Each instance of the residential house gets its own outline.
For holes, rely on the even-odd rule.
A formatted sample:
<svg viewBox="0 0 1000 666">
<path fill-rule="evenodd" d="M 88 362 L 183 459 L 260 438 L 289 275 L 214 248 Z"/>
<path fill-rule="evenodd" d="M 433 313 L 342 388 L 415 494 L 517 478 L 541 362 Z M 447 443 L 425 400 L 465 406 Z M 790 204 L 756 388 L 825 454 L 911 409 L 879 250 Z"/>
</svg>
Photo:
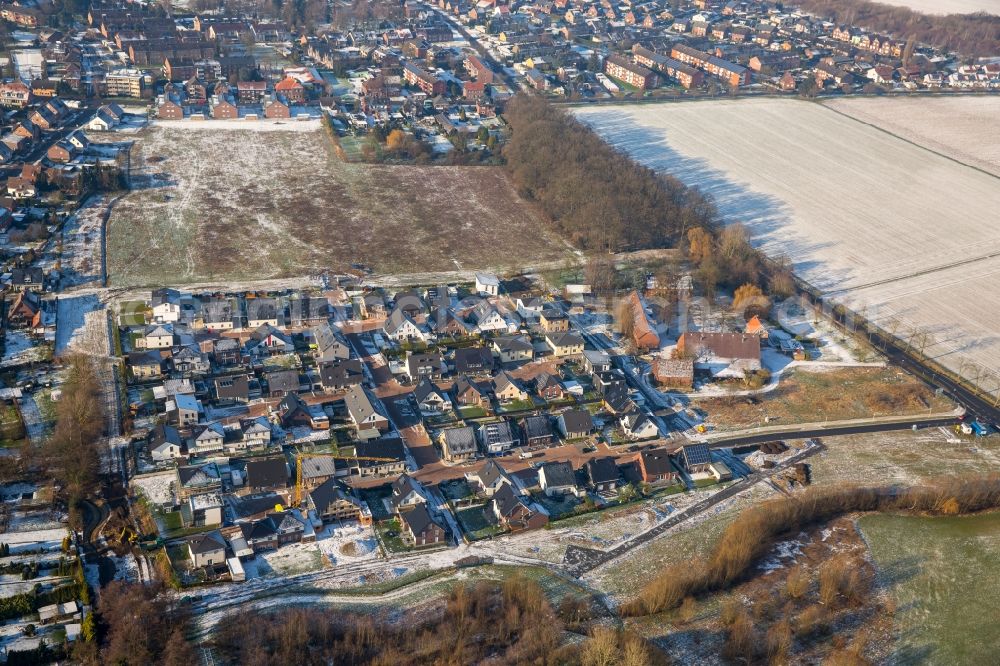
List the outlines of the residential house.
<svg viewBox="0 0 1000 666">
<path fill-rule="evenodd" d="M 356 475 L 363 476 L 394 477 L 405 472 L 407 459 L 405 446 L 400 438 L 396 437 L 359 441 L 355 446 L 355 459 L 351 461 L 353 466 L 350 471 Z"/>
<path fill-rule="evenodd" d="M 545 309 L 540 313 L 539 320 L 539 326 L 544 333 L 557 333 L 568 332 L 570 329 L 569 320 L 566 314 L 560 310 L 554 309 Z"/>
<path fill-rule="evenodd" d="M 642 482 L 650 484 L 667 484 L 676 482 L 679 477 L 671 462 L 670 457 L 666 449 L 649 449 L 641 451 L 638 460 L 638 465 Z"/>
<path fill-rule="evenodd" d="M 141 335 L 135 341 L 135 347 L 141 349 L 170 349 L 174 343 L 174 331 L 172 325 L 166 324 L 155 324 L 146 327 Z"/>
<path fill-rule="evenodd" d="M 372 514 L 367 504 L 353 495 L 337 480 L 333 478 L 329 478 L 311 491 L 308 496 L 311 508 L 324 523 L 337 521 L 354 520 L 358 521 L 363 525 L 370 525 L 372 521 Z"/>
<path fill-rule="evenodd" d="M 494 396 L 500 404 L 508 404 L 512 402 L 521 402 L 530 400 L 528 393 L 520 386 L 519 382 L 502 370 L 492 380 Z"/>
<path fill-rule="evenodd" d="M 513 482 L 510 476 L 502 466 L 494 459 L 489 459 L 485 465 L 477 472 L 472 474 L 467 474 L 467 478 L 471 480 L 480 490 L 486 497 L 491 498 L 503 484 L 510 484 L 513 488 Z"/>
<path fill-rule="evenodd" d="M 422 379 L 415 388 L 412 394 L 422 414 L 429 415 L 436 415 L 449 412 L 452 408 L 452 403 L 445 392 L 440 391 L 429 379 Z"/>
<path fill-rule="evenodd" d="M 474 458 L 477 453 L 477 443 L 474 429 L 470 426 L 454 428 L 443 429 L 439 436 L 445 459 L 451 462 L 465 461 Z"/>
<path fill-rule="evenodd" d="M 476 291 L 479 295 L 492 296 L 498 296 L 499 290 L 500 282 L 496 275 L 489 273 L 477 273 L 475 275 L 475 287 Z"/>
<path fill-rule="evenodd" d="M 586 437 L 593 431 L 594 427 L 593 421 L 590 413 L 584 409 L 573 409 L 561 413 L 557 418 L 557 427 L 559 431 L 565 439 L 577 439 Z"/>
<path fill-rule="evenodd" d="M 396 515 L 420 505 L 429 504 L 430 498 L 427 491 L 421 483 L 404 473 L 391 484 L 391 496 L 389 500 L 393 510 Z"/>
<path fill-rule="evenodd" d="M 501 332 L 507 333 L 509 329 L 507 320 L 500 314 L 498 310 L 487 301 L 482 301 L 470 310 L 468 315 L 469 319 L 475 326 L 477 331 L 481 334 L 487 334 Z"/>
<path fill-rule="evenodd" d="M 554 434 L 549 416 L 544 414 L 524 417 L 519 423 L 522 439 L 522 445 L 527 449 L 534 449 L 547 447 L 554 441 Z"/>
<path fill-rule="evenodd" d="M 517 445 L 518 439 L 510 423 L 505 420 L 503 421 L 480 424 L 477 433 L 480 444 L 484 452 L 489 455 L 496 455 L 501 454 Z"/>
<path fill-rule="evenodd" d="M 218 422 L 213 422 L 200 427 L 193 438 L 188 452 L 194 455 L 209 455 L 222 452 L 224 447 L 225 434 L 225 430 L 222 424 Z"/>
<path fill-rule="evenodd" d="M 632 440 L 643 440 L 655 438 L 659 436 L 659 429 L 649 416 L 642 412 L 633 412 L 624 415 L 619 419 L 619 423 L 625 436 Z"/>
<path fill-rule="evenodd" d="M 147 449 L 154 462 L 162 462 L 169 461 L 184 457 L 182 440 L 177 428 L 160 423 L 147 435 Z"/>
<path fill-rule="evenodd" d="M 488 508 L 501 526 L 513 532 L 543 528 L 548 522 L 548 515 L 530 506 L 515 492 L 509 483 L 504 482 L 494 494 Z"/>
<path fill-rule="evenodd" d="M 584 340 L 580 335 L 574 332 L 547 333 L 545 337 L 547 346 L 553 351 L 553 355 L 557 357 L 561 357 L 580 354 L 584 351 Z"/>
<path fill-rule="evenodd" d="M 226 405 L 245 404 L 249 402 L 250 396 L 250 390 L 248 377 L 244 374 L 232 375 L 217 377 L 213 380 L 213 389 L 216 402 L 220 405 Z"/>
<path fill-rule="evenodd" d="M 590 374 L 594 374 L 611 371 L 612 367 L 610 355 L 606 351 L 600 350 L 585 350 L 583 353 L 583 366 L 586 372 Z"/>
<path fill-rule="evenodd" d="M 268 393 L 271 398 L 282 397 L 290 393 L 297 393 L 300 388 L 300 382 L 298 370 L 278 370 L 265 373 L 264 378 L 268 388 Z"/>
<path fill-rule="evenodd" d="M 350 419 L 358 431 L 358 435 L 364 439 L 369 439 L 389 429 L 389 421 L 382 411 L 381 404 L 377 399 L 370 396 L 366 389 L 358 384 L 347 389 L 344 399 Z"/>
<path fill-rule="evenodd" d="M 140 381 L 160 378 L 162 374 L 162 358 L 161 353 L 157 350 L 149 351 L 134 351 L 129 353 L 128 358 L 128 363 L 134 379 Z"/>
<path fill-rule="evenodd" d="M 274 512 L 262 519 L 240 524 L 242 535 L 247 544 L 255 553 L 263 551 L 276 549 L 283 545 L 301 542 L 306 534 L 306 524 L 291 511 Z"/>
<path fill-rule="evenodd" d="M 547 462 L 539 467 L 539 486 L 548 497 L 559 497 L 570 494 L 576 495 L 578 491 L 574 471 L 570 462 Z"/>
<path fill-rule="evenodd" d="M 245 345 L 245 349 L 251 358 L 265 358 L 272 355 L 290 353 L 294 351 L 294 343 L 290 336 L 270 324 L 265 323 L 256 328 Z"/>
<path fill-rule="evenodd" d="M 397 307 L 390 314 L 383 325 L 383 330 L 387 337 L 396 342 L 419 341 L 423 342 L 427 340 L 427 336 L 408 314 L 405 313 L 402 309 Z"/>
<path fill-rule="evenodd" d="M 36 292 L 30 290 L 26 290 L 17 294 L 16 298 L 9 308 L 7 315 L 7 320 L 9 328 L 26 328 L 32 330 L 38 330 L 42 325 L 42 303 L 40 295 Z"/>
<path fill-rule="evenodd" d="M 587 461 L 584 465 L 584 470 L 588 481 L 588 485 L 594 492 L 603 493 L 613 492 L 619 484 L 620 476 L 620 472 L 615 462 L 614 458 L 608 457 L 594 458 Z"/>
<path fill-rule="evenodd" d="M 518 335 L 512 336 L 504 336 L 496 338 L 493 342 L 493 346 L 502 364 L 516 363 L 520 363 L 532 360 L 534 353 L 534 348 L 528 336 Z"/>
<path fill-rule="evenodd" d="M 175 470 L 175 492 L 180 501 L 185 502 L 192 496 L 207 493 L 218 493 L 222 487 L 221 475 L 216 464 L 212 462 L 198 465 L 180 465 Z"/>
<path fill-rule="evenodd" d="M 488 349 L 476 346 L 474 347 L 455 349 L 453 361 L 454 373 L 461 375 L 486 375 L 492 373 L 494 362 L 494 358 L 492 352 Z"/>
<path fill-rule="evenodd" d="M 538 396 L 547 401 L 561 400 L 566 395 L 565 390 L 562 384 L 556 376 L 547 372 L 543 372 L 535 376 L 534 383 L 535 392 Z"/>
<path fill-rule="evenodd" d="M 430 546 L 447 543 L 447 532 L 430 513 L 425 505 L 422 504 L 400 514 L 400 521 L 402 529 L 402 538 L 406 544 L 416 547 Z"/>
<path fill-rule="evenodd" d="M 453 393 L 455 397 L 455 402 L 462 407 L 476 407 L 484 409 L 489 409 L 490 405 L 490 399 L 487 391 L 478 383 L 465 376 L 461 376 L 454 382 L 453 389 Z"/>
<path fill-rule="evenodd" d="M 347 358 L 321 362 L 319 368 L 320 383 L 323 389 L 329 391 L 343 390 L 361 384 L 365 378 L 363 364 L 359 359 L 351 359 Z"/>
<path fill-rule="evenodd" d="M 684 470 L 690 475 L 701 475 L 710 473 L 709 467 L 712 463 L 710 450 L 707 444 L 696 443 L 682 446 L 678 457 Z"/>
<path fill-rule="evenodd" d="M 250 450 L 265 449 L 270 447 L 271 443 L 271 423 L 264 417 L 256 417 L 258 418 L 244 419 L 240 421 L 240 435 L 239 446 L 231 446 L 228 440 L 225 445 L 226 449 Z"/>
<path fill-rule="evenodd" d="M 436 380 L 441 379 L 443 373 L 444 361 L 442 355 L 437 351 L 430 351 L 426 352 L 408 352 L 406 361 L 408 375 L 412 381 L 418 381 L 422 379 L 427 379 Z"/>
<path fill-rule="evenodd" d="M 244 488 L 252 494 L 264 492 L 275 492 L 280 494 L 287 493 L 289 485 L 289 476 L 288 463 L 284 457 L 249 460 L 246 465 L 245 480 Z"/>
<path fill-rule="evenodd" d="M 202 409 L 201 403 L 192 395 L 179 394 L 167 401 L 166 407 L 166 411 L 171 422 L 182 428 L 190 427 L 198 422 Z"/>
<path fill-rule="evenodd" d="M 212 567 L 225 564 L 226 560 L 225 554 L 226 542 L 218 530 L 191 537 L 187 543 L 190 562 L 193 568 Z"/>
<path fill-rule="evenodd" d="M 311 353 L 319 364 L 350 359 L 351 354 L 350 347 L 340 334 L 327 321 L 312 328 L 311 333 L 315 347 Z"/>
<path fill-rule="evenodd" d="M 326 430 L 330 428 L 329 418 L 324 412 L 320 405 L 308 405 L 295 393 L 288 393 L 279 404 L 277 410 L 280 422 L 284 428 L 308 427 L 314 430 Z"/>
</svg>

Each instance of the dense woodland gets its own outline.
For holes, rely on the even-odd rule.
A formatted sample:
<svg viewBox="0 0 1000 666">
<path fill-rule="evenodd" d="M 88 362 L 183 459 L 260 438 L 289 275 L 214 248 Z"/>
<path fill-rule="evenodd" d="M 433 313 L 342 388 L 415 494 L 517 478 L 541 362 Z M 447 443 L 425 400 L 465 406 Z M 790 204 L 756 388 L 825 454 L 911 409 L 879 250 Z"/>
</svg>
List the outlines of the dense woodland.
<svg viewBox="0 0 1000 666">
<path fill-rule="evenodd" d="M 813 14 L 829 18 L 835 22 L 865 27 L 871 30 L 890 33 L 899 38 L 915 37 L 917 41 L 957 52 L 967 56 L 997 55 L 1000 51 L 1000 17 L 986 14 L 957 14 L 941 16 L 923 14 L 906 8 L 859 0 L 794 0 L 793 4 Z"/>
<path fill-rule="evenodd" d="M 696 227 L 713 228 L 717 210 L 710 199 L 676 179 L 640 165 L 608 144 L 582 123 L 537 97 L 520 95 L 511 102 L 504 114 L 512 129 L 512 136 L 504 151 L 508 171 L 521 195 L 537 204 L 556 230 L 585 250 L 618 251 L 679 246 L 689 229 Z"/>
</svg>

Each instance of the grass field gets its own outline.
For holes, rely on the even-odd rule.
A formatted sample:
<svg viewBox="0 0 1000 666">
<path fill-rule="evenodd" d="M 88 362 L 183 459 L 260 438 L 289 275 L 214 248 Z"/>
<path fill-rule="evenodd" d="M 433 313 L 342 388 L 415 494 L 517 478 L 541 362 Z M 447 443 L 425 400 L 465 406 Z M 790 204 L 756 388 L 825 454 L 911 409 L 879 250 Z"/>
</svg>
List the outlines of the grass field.
<svg viewBox="0 0 1000 666">
<path fill-rule="evenodd" d="M 132 286 L 304 276 L 361 263 L 381 273 L 432 272 L 527 267 L 565 258 L 569 249 L 560 239 L 541 233 L 539 217 L 514 191 L 504 172 L 497 168 L 398 166 L 347 164 L 336 158 L 331 142 L 317 122 L 244 129 L 221 123 L 169 123 L 153 125 L 138 134 L 132 160 L 134 190 L 114 207 L 108 230 L 108 269 L 112 286 Z"/>
<path fill-rule="evenodd" d="M 748 403 L 746 397 L 722 397 L 696 400 L 693 404 L 707 412 L 713 429 L 718 432 L 761 426 L 767 416 L 775 425 L 866 418 L 875 416 L 938 413 L 955 409 L 954 403 L 940 396 L 912 377 L 890 368 L 839 368 L 820 370 L 796 370 L 783 376 L 775 390 L 755 396 L 755 404 Z"/>
<path fill-rule="evenodd" d="M 866 515 L 858 522 L 874 557 L 881 579 L 896 599 L 896 627 L 898 638 L 893 663 L 910 664 L 979 664 L 994 663 L 996 646 L 1000 643 L 1000 625 L 995 621 L 1000 615 L 1000 576 L 996 565 L 1000 562 L 1000 512 L 966 517 L 926 517 L 887 515 Z"/>
<path fill-rule="evenodd" d="M 747 223 L 755 243 L 771 255 L 787 255 L 798 274 L 835 302 L 841 302 L 907 339 L 915 331 L 928 334 L 923 351 L 958 373 L 969 374 L 969 361 L 1000 372 L 1000 293 L 992 287 L 1000 268 L 1000 240 L 991 234 L 994 212 L 1000 208 L 1000 180 L 993 174 L 971 167 L 815 103 L 786 99 L 752 99 L 578 108 L 577 115 L 613 144 L 648 166 L 666 171 L 712 195 L 725 219 Z M 968 112 L 973 121 L 963 120 L 965 143 L 971 145 L 997 123 L 988 109 Z M 917 100 L 891 111 L 900 115 L 915 114 L 913 124 L 925 117 Z M 996 388 L 992 378 L 981 383 Z"/>
</svg>

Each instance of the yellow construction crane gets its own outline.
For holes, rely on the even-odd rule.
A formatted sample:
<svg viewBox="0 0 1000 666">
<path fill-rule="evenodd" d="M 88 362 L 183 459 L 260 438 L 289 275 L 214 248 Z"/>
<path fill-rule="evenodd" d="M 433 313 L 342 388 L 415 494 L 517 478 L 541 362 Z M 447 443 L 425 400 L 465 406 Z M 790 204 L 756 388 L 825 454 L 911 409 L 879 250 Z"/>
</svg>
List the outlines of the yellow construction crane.
<svg viewBox="0 0 1000 666">
<path fill-rule="evenodd" d="M 303 479 L 302 460 L 305 458 L 326 458 L 334 460 L 347 460 L 358 461 L 363 460 L 385 462 L 397 462 L 397 459 L 388 457 L 364 456 L 331 454 L 315 453 L 296 453 L 296 478 L 294 502 L 295 506 L 300 506 L 303 500 L 302 495 Z"/>
</svg>

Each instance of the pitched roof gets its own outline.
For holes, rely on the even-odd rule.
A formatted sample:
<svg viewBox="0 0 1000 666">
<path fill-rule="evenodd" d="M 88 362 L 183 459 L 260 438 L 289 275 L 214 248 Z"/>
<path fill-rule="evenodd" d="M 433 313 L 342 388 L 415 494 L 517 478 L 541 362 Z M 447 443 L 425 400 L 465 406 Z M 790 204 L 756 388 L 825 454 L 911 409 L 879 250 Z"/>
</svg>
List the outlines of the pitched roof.
<svg viewBox="0 0 1000 666">
<path fill-rule="evenodd" d="M 561 461 L 559 462 L 548 462 L 542 465 L 539 472 L 540 478 L 544 477 L 546 486 L 576 486 L 575 475 L 572 466 L 569 462 Z"/>
<path fill-rule="evenodd" d="M 659 475 L 672 473 L 673 471 L 668 452 L 664 448 L 643 450 L 640 454 L 643 467 L 648 475 Z"/>
<path fill-rule="evenodd" d="M 451 455 L 459 455 L 477 451 L 477 447 L 474 429 L 470 426 L 463 427 L 444 429 L 441 434 L 448 452 Z"/>
<path fill-rule="evenodd" d="M 686 466 L 690 467 L 696 465 L 707 464 L 711 462 L 711 455 L 709 447 L 705 444 L 695 443 L 682 446 L 682 454 Z"/>
<path fill-rule="evenodd" d="M 593 428 L 593 421 L 589 412 L 582 409 L 573 409 L 562 413 L 559 417 L 567 433 L 586 432 L 590 432 Z"/>
<path fill-rule="evenodd" d="M 246 468 L 246 479 L 247 485 L 256 488 L 270 488 L 287 487 L 289 478 L 288 466 L 285 458 L 271 458 L 260 460 L 253 460 L 248 462 Z"/>
<path fill-rule="evenodd" d="M 418 504 L 412 509 L 402 512 L 400 516 L 402 521 L 413 535 L 420 535 L 433 526 L 441 527 L 432 517 L 424 504 Z"/>
<path fill-rule="evenodd" d="M 596 484 L 605 483 L 617 480 L 620 474 L 613 458 L 607 457 L 589 459 L 585 464 L 585 468 L 592 483 Z"/>
<path fill-rule="evenodd" d="M 225 540 L 218 531 L 213 531 L 208 533 L 194 536 L 188 542 L 189 547 L 191 552 L 196 555 L 207 554 L 219 550 L 224 550 L 226 546 Z"/>
</svg>

